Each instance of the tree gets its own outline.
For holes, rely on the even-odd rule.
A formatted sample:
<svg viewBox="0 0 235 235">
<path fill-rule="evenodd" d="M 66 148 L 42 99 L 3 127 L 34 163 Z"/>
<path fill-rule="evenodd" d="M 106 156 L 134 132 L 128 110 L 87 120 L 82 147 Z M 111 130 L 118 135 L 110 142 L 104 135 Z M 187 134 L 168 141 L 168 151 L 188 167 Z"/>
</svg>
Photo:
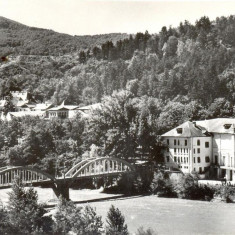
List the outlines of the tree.
<svg viewBox="0 0 235 235">
<path fill-rule="evenodd" d="M 56 222 L 54 228 L 54 232 L 57 234 L 66 234 L 70 232 L 80 235 L 86 234 L 87 235 L 101 235 L 103 232 L 103 224 L 100 216 L 97 216 L 97 215 L 94 209 L 89 206 L 86 206 L 83 210 L 79 207 L 77 207 L 70 201 L 65 201 L 64 199 L 60 199 L 60 201 L 57 207 L 57 211 L 55 215 Z"/>
<path fill-rule="evenodd" d="M 3 112 L 5 116 L 8 112 L 12 112 L 15 111 L 15 107 L 12 102 L 11 97 L 12 96 L 7 96 L 5 106 L 4 104 L 3 111 Z"/>
<path fill-rule="evenodd" d="M 106 231 L 106 235 L 127 235 L 129 234 L 127 226 L 125 223 L 125 218 L 122 214 L 120 210 L 112 205 L 109 210 L 107 216 L 106 223 L 107 221 Z"/>
<path fill-rule="evenodd" d="M 80 51 L 79 56 L 79 62 L 81 63 L 85 63 L 86 61 L 86 53 L 84 51 Z"/>
<path fill-rule="evenodd" d="M 33 188 L 25 189 L 20 179 L 16 178 L 12 186 L 12 190 L 9 194 L 8 213 L 8 218 L 13 230 L 16 231 L 16 234 L 28 234 L 36 231 L 40 231 L 46 233 L 50 233 L 52 230 L 52 219 L 49 217 L 44 215 L 46 212 L 42 205 L 38 203 L 38 197 L 37 193 Z"/>
</svg>

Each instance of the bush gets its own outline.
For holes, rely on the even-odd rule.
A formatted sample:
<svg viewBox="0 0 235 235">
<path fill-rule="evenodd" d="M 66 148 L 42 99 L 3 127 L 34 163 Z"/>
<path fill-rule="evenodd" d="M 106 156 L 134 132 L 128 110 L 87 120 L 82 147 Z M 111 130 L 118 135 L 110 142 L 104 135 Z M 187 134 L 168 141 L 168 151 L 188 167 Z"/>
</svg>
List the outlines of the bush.
<svg viewBox="0 0 235 235">
<path fill-rule="evenodd" d="M 169 174 L 166 173 L 162 171 L 158 172 L 156 172 L 154 173 L 154 177 L 150 187 L 151 187 L 152 194 L 153 193 L 159 195 L 157 196 L 168 197 L 176 197 L 176 193 L 174 191 L 173 185 L 170 179 L 169 178 Z"/>
<path fill-rule="evenodd" d="M 235 188 L 231 186 L 226 186 L 227 185 L 223 186 L 220 186 L 215 189 L 215 193 L 214 195 L 221 198 L 224 201 L 228 203 L 232 202 L 234 201 L 235 193 Z"/>
<path fill-rule="evenodd" d="M 143 227 L 140 227 L 137 231 L 136 235 L 154 235 L 158 234 L 155 232 L 150 228 L 149 228 L 146 230 L 145 231 Z"/>
<path fill-rule="evenodd" d="M 198 185 L 198 180 L 197 175 L 186 174 L 185 176 L 184 174 L 175 186 L 175 192 L 176 192 L 178 197 L 181 198 L 195 200 L 210 200 L 213 198 L 214 192 L 214 188 L 209 186 L 203 185 Z"/>
<path fill-rule="evenodd" d="M 150 188 L 153 178 L 153 172 L 150 167 L 146 166 L 142 166 L 137 169 L 137 173 L 136 177 L 134 181 L 134 191 L 137 193 L 147 193 L 151 191 L 151 186 Z"/>
<path fill-rule="evenodd" d="M 135 189 L 134 184 L 136 176 L 132 174 L 123 174 L 123 176 L 122 174 L 118 180 L 117 179 L 117 184 L 119 193 L 123 193 L 129 195 L 135 193 Z"/>
</svg>

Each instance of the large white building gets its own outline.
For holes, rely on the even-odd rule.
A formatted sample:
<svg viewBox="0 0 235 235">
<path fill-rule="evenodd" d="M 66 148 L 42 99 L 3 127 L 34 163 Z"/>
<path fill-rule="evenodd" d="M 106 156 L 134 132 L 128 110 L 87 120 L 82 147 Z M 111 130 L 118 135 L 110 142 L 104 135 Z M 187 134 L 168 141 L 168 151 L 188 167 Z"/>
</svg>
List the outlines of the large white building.
<svg viewBox="0 0 235 235">
<path fill-rule="evenodd" d="M 164 152 L 164 157 L 167 168 L 168 167 L 172 170 L 177 169 L 185 173 L 197 172 L 202 175 L 209 175 L 212 177 L 221 178 L 225 178 L 230 181 L 235 181 L 235 119 L 223 118 L 192 122 L 186 122 L 179 126 L 162 135 L 164 142 L 167 146 Z"/>
</svg>

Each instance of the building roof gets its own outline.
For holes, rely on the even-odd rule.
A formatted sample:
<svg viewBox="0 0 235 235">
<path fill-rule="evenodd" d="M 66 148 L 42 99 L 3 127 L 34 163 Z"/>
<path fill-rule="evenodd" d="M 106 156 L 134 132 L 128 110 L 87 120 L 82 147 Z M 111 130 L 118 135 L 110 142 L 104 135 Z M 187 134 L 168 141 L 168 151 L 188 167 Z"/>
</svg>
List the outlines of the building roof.
<svg viewBox="0 0 235 235">
<path fill-rule="evenodd" d="M 72 110 L 78 107 L 79 106 L 69 105 L 63 105 L 62 103 L 62 105 L 55 107 L 54 107 L 48 110 L 51 111 L 66 110 Z"/>
<path fill-rule="evenodd" d="M 200 121 L 196 121 L 196 124 L 201 126 L 205 128 L 208 132 L 215 133 L 228 133 L 233 134 L 235 133 L 234 129 L 235 127 L 235 119 L 229 118 L 218 118 L 214 119 Z"/>
<path fill-rule="evenodd" d="M 97 104 L 87 105 L 89 106 L 78 107 L 77 109 L 82 111 L 89 110 L 100 109 L 101 107 L 101 103 L 95 103 Z"/>
<path fill-rule="evenodd" d="M 207 133 L 205 128 L 201 127 L 200 125 L 196 125 L 193 123 L 189 121 L 188 121 L 162 135 L 164 137 L 204 137 L 208 136 L 208 133 Z M 176 131 L 180 129 L 182 129 L 182 133 L 178 131 Z"/>
<path fill-rule="evenodd" d="M 43 116 L 45 113 L 45 111 L 21 111 L 17 112 L 9 112 L 10 115 L 16 117 L 32 116 Z"/>
<path fill-rule="evenodd" d="M 34 108 L 34 110 L 45 110 L 51 107 L 53 105 L 50 103 L 39 103 L 41 104 L 36 104 Z"/>
</svg>

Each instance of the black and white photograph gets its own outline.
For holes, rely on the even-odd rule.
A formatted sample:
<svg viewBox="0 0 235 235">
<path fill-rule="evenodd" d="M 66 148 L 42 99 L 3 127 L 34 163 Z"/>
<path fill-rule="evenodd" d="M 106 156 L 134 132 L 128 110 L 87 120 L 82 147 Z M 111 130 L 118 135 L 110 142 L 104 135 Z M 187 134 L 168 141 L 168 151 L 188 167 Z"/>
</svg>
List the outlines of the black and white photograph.
<svg viewBox="0 0 235 235">
<path fill-rule="evenodd" d="M 0 235 L 194 235 L 235 235 L 235 1 L 176 0 L 0 0 Z"/>
</svg>

